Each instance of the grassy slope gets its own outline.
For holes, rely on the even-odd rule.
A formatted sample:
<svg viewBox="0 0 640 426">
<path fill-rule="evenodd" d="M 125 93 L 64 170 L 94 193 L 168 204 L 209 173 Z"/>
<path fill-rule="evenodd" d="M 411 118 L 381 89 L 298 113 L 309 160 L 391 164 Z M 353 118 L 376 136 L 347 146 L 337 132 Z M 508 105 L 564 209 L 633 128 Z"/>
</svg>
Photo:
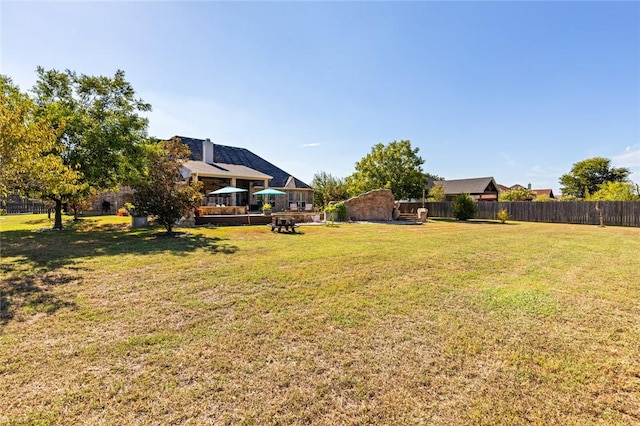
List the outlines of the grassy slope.
<svg viewBox="0 0 640 426">
<path fill-rule="evenodd" d="M 640 253 L 640 229 L 522 223 L 512 224 L 433 222 L 420 226 L 347 224 L 336 227 L 301 227 L 302 235 L 271 234 L 266 227 L 193 228 L 185 239 L 158 237 L 155 230 L 131 231 L 125 228 L 129 218 L 86 218 L 71 232 L 31 232 L 49 225 L 41 215 L 2 219 L 2 280 L 0 284 L 0 424 L 38 423 L 143 424 L 156 423 L 225 424 L 640 424 L 640 279 L 637 272 Z"/>
</svg>

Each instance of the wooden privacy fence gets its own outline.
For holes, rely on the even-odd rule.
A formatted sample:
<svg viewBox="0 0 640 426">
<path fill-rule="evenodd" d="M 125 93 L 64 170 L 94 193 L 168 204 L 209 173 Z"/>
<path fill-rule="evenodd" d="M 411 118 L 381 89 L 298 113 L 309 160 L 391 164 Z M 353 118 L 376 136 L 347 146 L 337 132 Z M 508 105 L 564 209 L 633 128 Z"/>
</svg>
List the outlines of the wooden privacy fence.
<svg viewBox="0 0 640 426">
<path fill-rule="evenodd" d="M 496 219 L 498 212 L 504 208 L 508 212 L 510 220 L 521 221 L 578 224 L 589 224 L 596 225 L 600 223 L 600 213 L 605 225 L 635 227 L 640 227 L 640 201 L 598 201 L 546 202 L 476 202 L 478 210 L 477 219 Z M 451 202 L 425 203 L 429 217 L 445 217 L 454 218 Z M 417 208 L 422 207 L 422 203 L 401 203 L 400 208 L 402 212 L 414 212 Z M 596 206 L 600 207 L 600 212 L 596 210 Z"/>
<path fill-rule="evenodd" d="M 0 206 L 1 209 L 5 209 L 7 214 L 32 213 L 46 213 L 47 209 L 45 205 L 39 202 L 29 201 L 25 201 L 15 202 L 9 201 L 4 206 Z"/>
</svg>

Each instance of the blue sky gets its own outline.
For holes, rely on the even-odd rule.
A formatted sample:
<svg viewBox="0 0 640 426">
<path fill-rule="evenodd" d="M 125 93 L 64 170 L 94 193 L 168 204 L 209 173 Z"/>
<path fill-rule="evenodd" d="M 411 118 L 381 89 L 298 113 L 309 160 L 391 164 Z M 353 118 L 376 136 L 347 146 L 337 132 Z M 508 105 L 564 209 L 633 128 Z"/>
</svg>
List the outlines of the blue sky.
<svg viewBox="0 0 640 426">
<path fill-rule="evenodd" d="M 558 179 L 577 161 L 601 155 L 633 171 L 632 179 L 640 183 L 640 2 L 106 2 L 0 2 L 0 73 L 10 76 L 24 91 L 34 84 L 36 67 L 71 69 L 84 74 L 110 75 L 122 68 L 141 98 L 152 104 L 149 134 L 163 139 L 175 135 L 212 139 L 216 143 L 247 148 L 308 183 L 316 172 L 325 171 L 341 178 L 353 173 L 355 164 L 377 143 L 408 138 L 425 161 L 424 170 L 451 179 L 491 176 L 504 185 L 532 183 L 533 187 L 559 189 Z"/>
</svg>

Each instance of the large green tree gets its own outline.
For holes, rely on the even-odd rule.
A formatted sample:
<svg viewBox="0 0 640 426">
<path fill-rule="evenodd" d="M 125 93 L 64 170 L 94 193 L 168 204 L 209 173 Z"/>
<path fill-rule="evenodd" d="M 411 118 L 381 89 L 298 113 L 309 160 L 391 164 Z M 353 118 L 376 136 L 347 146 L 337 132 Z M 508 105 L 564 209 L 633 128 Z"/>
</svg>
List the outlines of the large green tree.
<svg viewBox="0 0 640 426">
<path fill-rule="evenodd" d="M 182 216 L 187 216 L 189 212 L 201 204 L 202 198 L 200 191 L 203 185 L 199 182 L 188 182 L 183 179 L 180 169 L 189 156 L 190 152 L 187 146 L 178 138 L 174 138 L 169 141 L 160 141 L 147 146 L 146 165 L 143 169 L 143 173 L 138 177 L 138 181 L 132 185 L 134 192 L 134 204 L 137 214 L 154 216 L 157 222 L 163 225 L 169 234 L 171 233 L 174 225 Z"/>
<path fill-rule="evenodd" d="M 9 77 L 0 75 L 0 196 L 6 196 L 8 192 L 18 180 L 17 177 L 32 167 L 34 159 L 39 159 L 41 153 L 51 148 L 55 142 L 55 133 L 48 127 L 47 123 L 37 119 L 34 115 L 34 104 L 27 94 L 21 92 Z"/>
<path fill-rule="evenodd" d="M 369 154 L 356 163 L 355 167 L 356 171 L 347 178 L 347 184 L 351 195 L 357 195 L 371 190 L 383 188 L 390 189 L 394 195 L 396 199 L 420 198 L 427 183 L 427 176 L 422 169 L 424 161 L 418 154 L 419 148 L 412 148 L 410 140 L 391 141 L 386 145 L 379 143 L 374 146 Z"/>
<path fill-rule="evenodd" d="M 45 193 L 58 197 L 63 193 L 73 194 L 83 189 L 84 185 L 80 181 L 81 174 L 73 167 L 64 163 L 63 158 L 58 154 L 62 149 L 58 139 L 59 133 L 51 124 L 52 116 L 49 111 L 41 111 L 29 95 L 22 93 L 9 77 L 0 76 L 0 194 L 4 196 L 10 192 L 29 197 L 40 196 Z"/>
<path fill-rule="evenodd" d="M 349 196 L 346 183 L 344 179 L 336 177 L 324 171 L 319 171 L 314 176 L 312 180 L 311 185 L 314 190 L 314 205 L 318 207 L 326 206 L 332 201 L 339 201 L 346 200 Z"/>
<path fill-rule="evenodd" d="M 618 168 L 612 167 L 609 159 L 601 157 L 595 157 L 575 163 L 569 173 L 562 175 L 559 181 L 562 186 L 561 191 L 564 196 L 570 196 L 583 199 L 599 190 L 600 185 L 606 182 L 626 182 L 630 173 L 629 169 L 622 167 Z"/>
<path fill-rule="evenodd" d="M 77 185 L 71 186 L 65 176 L 59 176 L 58 185 L 43 186 L 40 191 L 41 198 L 48 198 L 55 202 L 56 212 L 54 228 L 62 229 L 61 212 L 62 202 L 76 201 L 97 191 L 114 190 L 121 184 L 130 182 L 136 175 L 141 166 L 140 161 L 143 157 L 141 148 L 147 137 L 147 119 L 139 115 L 151 109 L 150 105 L 137 98 L 131 84 L 126 81 L 124 71 L 118 70 L 113 77 L 80 75 L 68 70 L 63 72 L 37 67 L 38 79 L 33 89 L 35 101 L 39 108 L 39 116 L 49 121 L 51 127 L 57 132 L 57 144 L 49 153 L 59 156 L 64 166 L 78 174 Z"/>
</svg>

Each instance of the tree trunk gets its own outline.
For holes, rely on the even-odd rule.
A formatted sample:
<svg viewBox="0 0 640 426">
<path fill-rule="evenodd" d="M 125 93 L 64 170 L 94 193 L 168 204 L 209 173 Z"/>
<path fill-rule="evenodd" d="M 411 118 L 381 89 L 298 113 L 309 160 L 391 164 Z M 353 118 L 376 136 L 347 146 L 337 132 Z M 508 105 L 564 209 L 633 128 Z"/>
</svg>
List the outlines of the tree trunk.
<svg viewBox="0 0 640 426">
<path fill-rule="evenodd" d="M 599 216 L 600 227 L 605 227 L 603 214 L 598 202 L 596 202 L 595 210 L 598 212 Z"/>
<path fill-rule="evenodd" d="M 58 198 L 54 199 L 55 203 L 55 217 L 53 229 L 62 230 L 62 200 Z"/>
</svg>

